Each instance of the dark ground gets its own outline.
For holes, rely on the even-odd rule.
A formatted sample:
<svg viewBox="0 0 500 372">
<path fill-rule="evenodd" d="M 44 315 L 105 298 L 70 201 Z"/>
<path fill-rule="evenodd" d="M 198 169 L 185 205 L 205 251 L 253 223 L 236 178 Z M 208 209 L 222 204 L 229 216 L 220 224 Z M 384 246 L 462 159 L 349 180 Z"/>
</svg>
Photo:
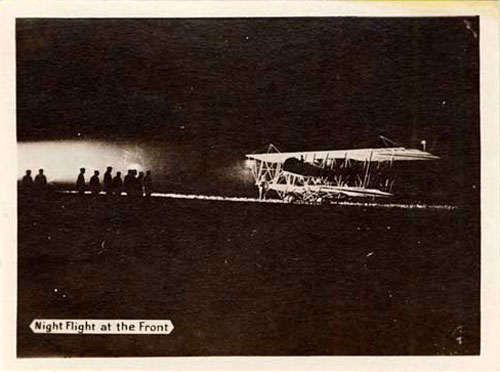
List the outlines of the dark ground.
<svg viewBox="0 0 500 372">
<path fill-rule="evenodd" d="M 306 206 L 163 199 L 140 200 L 97 198 L 59 195 L 35 201 L 23 198 L 19 199 L 18 292 L 18 356 L 23 357 L 48 356 L 154 356 L 249 355 L 441 355 L 479 354 L 480 230 L 478 213 L 465 207 L 452 211 L 411 210 L 330 206 Z M 172 319 L 175 331 L 169 336 L 123 335 L 47 335 L 30 333 L 29 324 L 35 318 Z"/>
</svg>

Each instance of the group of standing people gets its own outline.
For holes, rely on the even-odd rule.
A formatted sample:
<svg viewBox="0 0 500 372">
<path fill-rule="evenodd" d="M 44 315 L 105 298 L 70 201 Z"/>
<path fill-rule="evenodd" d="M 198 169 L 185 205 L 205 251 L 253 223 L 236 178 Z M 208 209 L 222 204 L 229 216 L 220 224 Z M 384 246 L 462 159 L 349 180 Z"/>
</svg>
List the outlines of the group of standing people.
<svg viewBox="0 0 500 372">
<path fill-rule="evenodd" d="M 85 176 L 85 168 L 81 168 L 76 183 L 76 187 L 80 195 L 84 194 L 87 188 L 95 195 L 99 194 L 100 191 L 104 191 L 108 195 L 121 195 L 123 191 L 128 196 L 150 196 L 153 191 L 153 184 L 151 171 L 143 172 L 137 172 L 137 170 L 129 170 L 126 176 L 122 180 L 122 174 L 118 171 L 113 178 L 112 173 L 113 167 L 108 167 L 104 175 L 102 185 L 99 178 L 100 172 L 96 169 L 93 176 L 90 179 L 87 187 Z"/>
<path fill-rule="evenodd" d="M 34 180 L 33 181 L 32 174 L 32 170 L 26 170 L 26 174 L 23 177 L 21 183 L 23 187 L 26 191 L 33 190 L 40 192 L 44 192 L 47 187 L 47 179 L 44 173 L 44 169 L 40 169 Z"/>
<path fill-rule="evenodd" d="M 102 185 L 99 178 L 100 172 L 95 170 L 87 185 L 85 177 L 86 168 L 80 168 L 80 172 L 77 178 L 76 185 L 79 194 L 83 195 L 85 191 L 90 190 L 92 194 L 96 195 L 103 191 L 108 195 L 121 195 L 124 191 L 127 196 L 150 196 L 153 191 L 153 183 L 151 171 L 143 172 L 138 172 L 132 168 L 123 179 L 120 171 L 116 172 L 115 176 L 112 175 L 112 168 L 108 166 L 103 178 Z M 31 193 L 34 191 L 40 194 L 45 193 L 48 189 L 48 184 L 46 176 L 41 168 L 33 181 L 32 172 L 29 168 L 21 180 L 22 192 Z"/>
</svg>

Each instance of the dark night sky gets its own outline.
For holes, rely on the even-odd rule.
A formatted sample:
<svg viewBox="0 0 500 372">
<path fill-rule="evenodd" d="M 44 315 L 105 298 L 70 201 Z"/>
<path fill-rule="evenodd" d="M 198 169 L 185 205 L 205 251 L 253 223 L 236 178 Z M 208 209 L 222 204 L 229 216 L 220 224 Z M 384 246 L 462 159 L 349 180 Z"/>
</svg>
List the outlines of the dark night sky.
<svg viewBox="0 0 500 372">
<path fill-rule="evenodd" d="M 21 19 L 17 21 L 18 141 L 77 139 L 78 132 L 85 138 L 175 145 L 204 157 L 227 158 L 241 155 L 272 142 L 285 151 L 359 147 L 375 143 L 378 135 L 383 134 L 404 145 L 417 147 L 421 139 L 426 139 L 431 151 L 441 156 L 460 157 L 459 166 L 479 168 L 479 18 L 347 18 L 175 19 Z M 474 179 L 478 177 L 478 169 L 472 169 Z"/>
</svg>

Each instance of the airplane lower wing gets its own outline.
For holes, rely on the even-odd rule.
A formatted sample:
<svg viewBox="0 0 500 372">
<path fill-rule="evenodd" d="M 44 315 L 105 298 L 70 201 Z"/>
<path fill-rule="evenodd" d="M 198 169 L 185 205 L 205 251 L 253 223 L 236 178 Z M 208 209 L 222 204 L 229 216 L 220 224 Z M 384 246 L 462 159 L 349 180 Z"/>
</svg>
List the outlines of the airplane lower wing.
<svg viewBox="0 0 500 372">
<path fill-rule="evenodd" d="M 393 194 L 376 189 L 370 189 L 359 187 L 345 187 L 325 186 L 321 186 L 321 192 L 327 192 L 338 193 L 343 194 L 347 196 L 358 197 L 388 197 L 393 196 Z"/>
<path fill-rule="evenodd" d="M 393 194 L 376 189 L 370 189 L 359 187 L 345 187 L 321 185 L 302 186 L 271 183 L 267 186 L 273 190 L 285 193 L 306 194 L 311 193 L 313 194 L 333 196 L 342 195 L 353 197 L 389 197 Z"/>
</svg>

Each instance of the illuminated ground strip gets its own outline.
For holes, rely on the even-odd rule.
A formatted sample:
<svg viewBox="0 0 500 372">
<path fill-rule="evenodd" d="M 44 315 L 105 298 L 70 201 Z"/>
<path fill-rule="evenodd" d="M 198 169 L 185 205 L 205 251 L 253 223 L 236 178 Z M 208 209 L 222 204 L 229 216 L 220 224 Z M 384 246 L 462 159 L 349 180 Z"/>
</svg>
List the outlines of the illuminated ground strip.
<svg viewBox="0 0 500 372">
<path fill-rule="evenodd" d="M 260 200 L 256 198 L 231 197 L 204 195 L 190 194 L 168 193 L 152 193 L 151 197 L 160 198 L 182 199 L 199 200 L 223 201 L 230 202 L 259 203 L 282 204 L 289 204 L 281 199 L 272 199 Z M 329 204 L 332 205 L 337 205 L 363 207 L 391 208 L 410 209 L 422 209 L 445 210 L 455 210 L 459 207 L 448 205 L 436 205 L 414 204 L 382 203 L 370 203 L 342 201 L 334 201 Z M 77 194 L 77 191 L 66 190 L 60 192 L 67 194 Z M 294 205 L 314 205 L 310 203 L 304 203 L 302 204 L 298 203 Z M 85 194 L 91 194 L 91 191 L 86 191 Z M 99 194 L 105 195 L 104 191 Z M 126 196 L 123 193 L 122 196 Z"/>
</svg>

